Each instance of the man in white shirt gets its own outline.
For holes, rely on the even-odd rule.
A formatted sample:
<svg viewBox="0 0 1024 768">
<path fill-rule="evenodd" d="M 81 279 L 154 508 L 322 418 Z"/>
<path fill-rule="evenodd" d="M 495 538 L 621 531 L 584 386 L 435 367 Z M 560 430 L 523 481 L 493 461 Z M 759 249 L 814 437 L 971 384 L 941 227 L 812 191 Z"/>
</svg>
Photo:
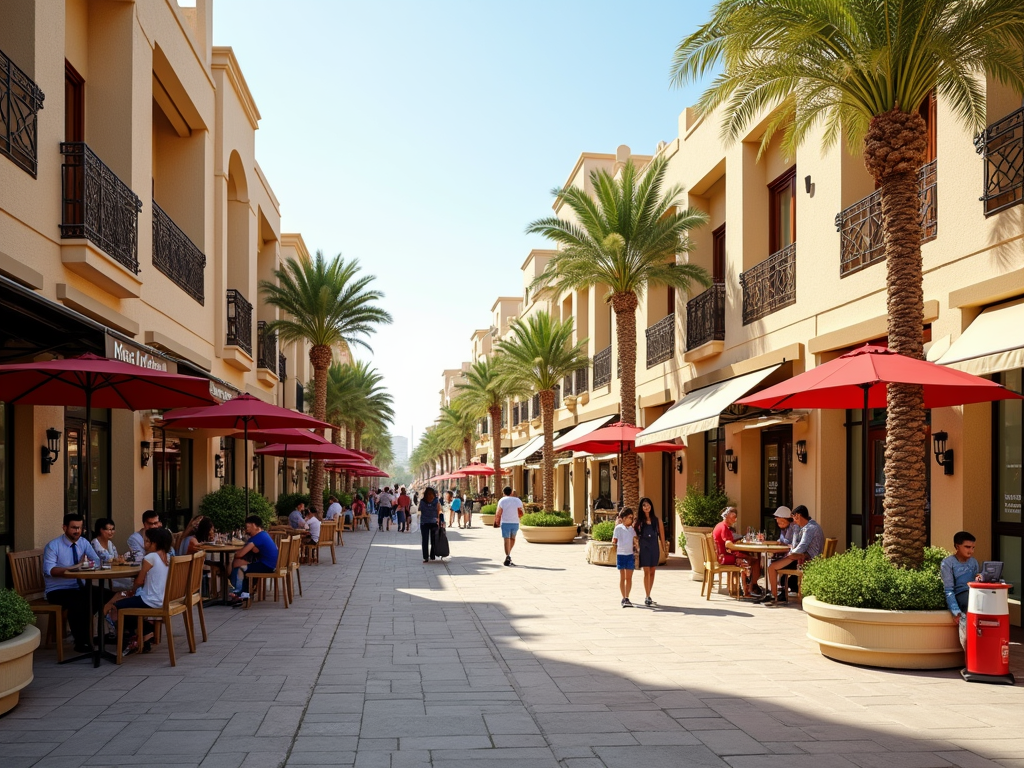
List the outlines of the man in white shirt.
<svg viewBox="0 0 1024 768">
<path fill-rule="evenodd" d="M 304 520 L 308 530 L 308 534 L 313 543 L 317 543 L 319 541 L 321 526 L 321 522 L 316 515 L 316 511 L 312 506 L 305 510 Z"/>
<path fill-rule="evenodd" d="M 501 528 L 504 545 L 505 557 L 504 566 L 515 566 L 510 557 L 519 527 L 519 520 L 525 513 L 520 499 L 512 495 L 512 488 L 507 486 L 503 490 L 503 497 L 498 501 L 494 525 Z"/>
<path fill-rule="evenodd" d="M 142 528 L 130 535 L 127 542 L 130 550 L 134 555 L 135 562 L 141 564 L 146 554 L 145 549 L 145 530 L 152 528 L 162 528 L 163 524 L 160 518 L 159 513 L 153 510 L 146 510 L 142 516 Z M 169 553 L 172 557 L 175 553 L 173 547 Z"/>
<path fill-rule="evenodd" d="M 331 521 L 335 520 L 342 515 L 342 507 L 336 496 L 332 495 L 329 498 L 329 505 L 324 517 L 327 521 Z"/>
</svg>

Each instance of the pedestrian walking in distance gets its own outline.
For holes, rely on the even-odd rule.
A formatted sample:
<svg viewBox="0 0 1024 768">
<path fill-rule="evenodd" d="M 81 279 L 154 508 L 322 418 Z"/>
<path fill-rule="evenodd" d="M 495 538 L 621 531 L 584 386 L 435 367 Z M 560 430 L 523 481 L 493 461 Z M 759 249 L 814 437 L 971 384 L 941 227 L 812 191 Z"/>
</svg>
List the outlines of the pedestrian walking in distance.
<svg viewBox="0 0 1024 768">
<path fill-rule="evenodd" d="M 654 510 L 653 502 L 649 498 L 645 497 L 640 500 L 635 526 L 638 541 L 639 559 L 639 564 L 644 573 L 645 605 L 651 607 L 654 603 L 651 594 L 655 577 L 655 571 L 661 559 L 661 551 L 664 544 L 664 533 L 663 528 Z"/>
<path fill-rule="evenodd" d="M 525 513 L 520 499 L 512 495 L 512 487 L 506 486 L 503 490 L 503 498 L 498 502 L 494 525 L 501 528 L 505 555 L 504 566 L 514 566 L 511 558 L 511 554 L 519 528 L 519 520 Z"/>
</svg>

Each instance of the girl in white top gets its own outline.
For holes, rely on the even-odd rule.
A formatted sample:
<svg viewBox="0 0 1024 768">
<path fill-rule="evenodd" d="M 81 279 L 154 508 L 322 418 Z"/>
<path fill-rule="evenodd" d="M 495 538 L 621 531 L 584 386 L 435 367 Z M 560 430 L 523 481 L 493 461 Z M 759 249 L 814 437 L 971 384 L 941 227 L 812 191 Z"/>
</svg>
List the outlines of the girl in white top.
<svg viewBox="0 0 1024 768">
<path fill-rule="evenodd" d="M 117 610 L 124 608 L 159 608 L 163 605 L 165 589 L 170 565 L 170 552 L 173 542 L 173 536 L 169 530 L 162 528 L 145 529 L 145 553 L 140 572 L 137 576 L 133 588 L 119 593 L 106 604 L 104 611 L 115 623 Z M 143 636 L 142 640 L 148 648 L 152 636 L 152 622 L 144 622 Z M 128 653 L 137 650 L 140 640 L 134 637 L 126 643 Z"/>
<path fill-rule="evenodd" d="M 634 522 L 634 511 L 628 507 L 624 507 L 618 515 L 612 541 L 616 547 L 617 559 L 617 566 L 620 576 L 619 584 L 622 597 L 621 604 L 622 608 L 633 607 L 628 595 L 631 590 L 633 573 L 635 566 L 636 532 L 633 526 Z"/>
</svg>

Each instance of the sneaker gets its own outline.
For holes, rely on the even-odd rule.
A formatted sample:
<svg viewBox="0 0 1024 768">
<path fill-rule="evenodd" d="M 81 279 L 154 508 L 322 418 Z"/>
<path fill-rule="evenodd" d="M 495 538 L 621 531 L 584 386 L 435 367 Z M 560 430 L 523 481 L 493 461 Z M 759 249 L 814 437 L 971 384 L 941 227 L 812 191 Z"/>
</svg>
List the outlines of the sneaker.
<svg viewBox="0 0 1024 768">
<path fill-rule="evenodd" d="M 507 556 L 503 562 L 504 567 L 505 566 L 509 566 L 511 565 L 511 561 L 510 557 Z"/>
<path fill-rule="evenodd" d="M 633 605 L 631 602 L 628 597 L 627 598 L 623 598 L 623 607 L 633 607 Z"/>
<path fill-rule="evenodd" d="M 655 603 L 654 602 L 650 596 L 649 596 L 645 598 L 644 604 L 649 607 L 653 605 Z"/>
<path fill-rule="evenodd" d="M 771 597 L 770 592 L 767 592 L 752 601 L 756 604 L 760 604 L 764 602 Z"/>
<path fill-rule="evenodd" d="M 507 565 L 511 567 L 515 567 L 515 563 L 510 560 L 512 559 L 509 559 L 507 563 Z"/>
<path fill-rule="evenodd" d="M 620 602 L 620 606 L 623 608 L 627 607 L 627 602 L 628 602 L 626 598 L 622 598 Z"/>
<path fill-rule="evenodd" d="M 777 602 L 777 598 L 770 593 L 767 593 L 756 601 L 758 604 L 767 605 L 771 605 Z"/>
</svg>

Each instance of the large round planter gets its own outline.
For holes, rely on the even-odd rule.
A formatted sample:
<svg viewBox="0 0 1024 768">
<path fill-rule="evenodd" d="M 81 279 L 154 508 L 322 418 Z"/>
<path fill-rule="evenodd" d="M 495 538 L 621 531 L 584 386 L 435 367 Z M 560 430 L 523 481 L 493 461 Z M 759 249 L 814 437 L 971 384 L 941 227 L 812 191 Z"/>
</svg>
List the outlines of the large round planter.
<svg viewBox="0 0 1024 768">
<path fill-rule="evenodd" d="M 534 543 L 544 543 L 561 544 L 572 543 L 576 536 L 577 528 L 575 524 L 570 526 L 528 526 L 520 525 L 520 531 L 527 542 Z"/>
<path fill-rule="evenodd" d="M 592 539 L 587 542 L 586 561 L 591 564 L 602 566 L 609 566 L 613 567 L 617 565 L 616 550 L 616 546 L 612 542 L 598 541 Z"/>
<path fill-rule="evenodd" d="M 40 643 L 41 635 L 37 627 L 28 624 L 21 634 L 9 640 L 0 643 L 0 715 L 12 710 L 19 701 L 20 691 L 33 681 L 33 653 Z"/>
<path fill-rule="evenodd" d="M 493 527 L 494 522 L 495 514 L 480 514 L 480 520 L 481 524 L 485 527 Z"/>
<path fill-rule="evenodd" d="M 712 532 L 714 528 L 708 527 L 694 527 L 682 525 L 682 531 L 686 536 L 685 552 L 690 564 L 692 574 L 691 578 L 695 581 L 703 581 L 704 574 L 703 549 L 697 536 Z"/>
<path fill-rule="evenodd" d="M 867 666 L 900 669 L 941 669 L 964 666 L 964 653 L 959 641 L 958 627 L 947 610 L 921 611 L 893 611 L 835 606 L 808 596 L 803 599 L 803 608 L 808 618 L 808 637 L 819 644 L 820 651 L 824 656 L 840 661 Z"/>
</svg>

